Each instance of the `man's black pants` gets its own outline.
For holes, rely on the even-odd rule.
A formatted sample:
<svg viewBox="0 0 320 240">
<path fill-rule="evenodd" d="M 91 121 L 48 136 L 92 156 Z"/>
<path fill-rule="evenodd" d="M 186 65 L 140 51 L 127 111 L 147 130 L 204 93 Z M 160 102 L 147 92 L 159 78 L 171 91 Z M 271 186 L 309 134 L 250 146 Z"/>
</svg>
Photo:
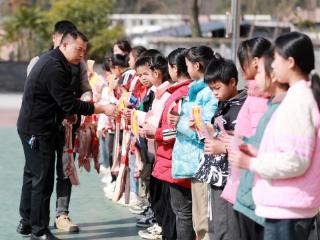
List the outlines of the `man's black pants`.
<svg viewBox="0 0 320 240">
<path fill-rule="evenodd" d="M 31 135 L 20 133 L 19 134 L 23 146 L 25 157 L 25 163 L 23 177 L 23 182 L 20 205 L 20 213 L 23 223 L 32 225 L 32 233 L 36 235 L 41 235 L 46 232 L 49 224 L 50 210 L 50 199 L 54 185 L 55 149 L 54 136 L 36 136 L 33 146 L 29 143 Z"/>
</svg>

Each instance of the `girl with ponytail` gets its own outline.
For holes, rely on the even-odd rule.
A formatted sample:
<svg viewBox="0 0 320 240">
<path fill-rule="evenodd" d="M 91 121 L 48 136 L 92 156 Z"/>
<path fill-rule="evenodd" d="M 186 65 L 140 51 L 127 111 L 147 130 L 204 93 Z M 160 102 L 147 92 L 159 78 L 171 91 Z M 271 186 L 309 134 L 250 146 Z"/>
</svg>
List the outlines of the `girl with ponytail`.
<svg viewBox="0 0 320 240">
<path fill-rule="evenodd" d="M 273 72 L 280 83 L 288 83 L 290 87 L 284 99 L 272 116 L 265 130 L 258 153 L 251 148 L 246 148 L 245 152 L 229 152 L 229 157 L 232 164 L 241 168 L 249 169 L 255 173 L 256 177 L 253 188 L 253 199 L 256 205 L 255 214 L 265 219 L 264 240 L 273 240 L 278 239 L 289 240 L 307 240 L 320 206 L 320 189 L 319 185 L 320 177 L 319 171 L 320 167 L 320 133 L 319 98 L 320 80 L 314 70 L 314 52 L 313 45 L 309 37 L 303 33 L 291 32 L 278 37 L 274 44 L 274 60 L 272 64 Z"/>
</svg>

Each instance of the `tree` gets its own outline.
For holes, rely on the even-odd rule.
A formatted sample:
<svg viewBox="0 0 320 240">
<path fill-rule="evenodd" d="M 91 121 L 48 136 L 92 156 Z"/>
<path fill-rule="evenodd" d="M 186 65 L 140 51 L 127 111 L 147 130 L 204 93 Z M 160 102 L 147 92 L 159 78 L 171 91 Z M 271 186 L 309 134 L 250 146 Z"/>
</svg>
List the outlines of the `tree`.
<svg viewBox="0 0 320 240">
<path fill-rule="evenodd" d="M 82 0 L 42 0 L 34 1 L 18 0 L 25 5 L 20 5 L 14 9 L 4 19 L 3 28 L 6 34 L 0 40 L 0 45 L 11 43 L 17 44 L 17 52 L 15 60 L 22 61 L 28 61 L 32 57 L 42 52 L 47 50 L 51 43 L 51 35 L 54 24 L 60 20 L 66 19 L 72 21 L 82 32 L 88 36 L 89 40 L 89 47 L 88 51 L 89 57 L 99 61 L 102 60 L 107 49 L 112 47 L 112 44 L 123 35 L 123 29 L 119 26 L 112 26 L 112 22 L 108 19 L 108 15 L 113 10 L 113 1 L 99 0 L 84 1 Z"/>
<path fill-rule="evenodd" d="M 192 32 L 192 37 L 201 37 L 201 31 L 199 21 L 199 5 L 198 0 L 192 0 L 191 13 L 190 20 Z"/>
<path fill-rule="evenodd" d="M 77 28 L 88 36 L 90 45 L 88 53 L 91 58 L 98 60 L 102 60 L 107 49 L 111 47 L 113 43 L 123 35 L 123 29 L 119 26 L 112 26 L 108 16 L 112 11 L 114 2 L 113 1 L 99 0 L 84 1 L 76 0 L 52 0 L 51 2 L 52 6 L 47 15 L 50 23 L 51 21 L 51 27 L 56 22 L 63 19 L 67 19 L 73 22 L 77 27 Z"/>
<path fill-rule="evenodd" d="M 42 10 L 38 7 L 29 7 L 23 6 L 13 11 L 12 15 L 7 16 L 4 18 L 3 27 L 5 34 L 0 41 L 0 46 L 9 43 L 16 43 L 17 49 L 15 60 L 22 61 L 27 61 L 35 55 L 42 51 L 46 47 L 48 46 L 46 39 L 48 35 L 46 28 L 46 23 Z"/>
</svg>

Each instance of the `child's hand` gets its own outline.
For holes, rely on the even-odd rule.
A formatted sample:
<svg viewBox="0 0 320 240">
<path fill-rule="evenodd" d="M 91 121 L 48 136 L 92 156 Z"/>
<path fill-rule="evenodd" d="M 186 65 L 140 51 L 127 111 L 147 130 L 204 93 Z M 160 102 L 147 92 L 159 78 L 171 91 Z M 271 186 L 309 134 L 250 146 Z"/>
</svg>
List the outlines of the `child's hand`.
<svg viewBox="0 0 320 240">
<path fill-rule="evenodd" d="M 229 162 L 232 166 L 244 169 L 249 169 L 250 167 L 251 160 L 251 156 L 250 156 L 243 152 L 239 150 L 233 150 L 228 152 L 228 160 Z"/>
<path fill-rule="evenodd" d="M 141 176 L 141 170 L 135 169 L 134 174 L 134 178 L 139 179 Z"/>
<path fill-rule="evenodd" d="M 225 145 L 221 140 L 217 139 L 205 139 L 204 152 L 205 154 L 210 155 L 215 155 L 219 154 L 226 153 L 226 149 Z"/>
<path fill-rule="evenodd" d="M 130 123 L 131 122 L 131 118 L 132 110 L 128 108 L 125 108 L 122 113 L 124 114 L 122 115 L 126 123 Z"/>
<path fill-rule="evenodd" d="M 206 126 L 206 131 L 207 129 L 208 135 L 211 137 L 209 138 L 213 138 L 215 135 L 215 129 L 212 124 L 208 124 L 208 123 L 204 126 Z"/>
<path fill-rule="evenodd" d="M 239 146 L 239 150 L 244 153 L 252 157 L 256 157 L 257 155 L 257 151 L 252 145 L 246 144 L 242 144 Z"/>
<path fill-rule="evenodd" d="M 234 136 L 227 134 L 222 134 L 220 138 L 226 147 L 227 151 L 229 152 L 231 151 L 232 139 Z"/>
<path fill-rule="evenodd" d="M 102 136 L 105 138 L 107 134 L 107 129 L 105 128 L 103 128 L 101 132 Z"/>
<path fill-rule="evenodd" d="M 192 131 L 196 131 L 195 123 L 193 119 L 192 118 L 189 122 L 189 126 Z"/>
<path fill-rule="evenodd" d="M 122 93 L 127 93 L 128 91 L 125 87 L 121 86 L 121 89 Z"/>
<path fill-rule="evenodd" d="M 171 112 L 172 113 L 168 113 L 168 123 L 174 126 L 176 126 L 178 122 L 179 118 L 179 115 L 175 113 Z"/>
<path fill-rule="evenodd" d="M 144 127 L 144 130 L 147 138 L 149 138 L 153 139 L 155 135 L 157 127 L 156 129 L 152 124 L 146 123 Z"/>
</svg>

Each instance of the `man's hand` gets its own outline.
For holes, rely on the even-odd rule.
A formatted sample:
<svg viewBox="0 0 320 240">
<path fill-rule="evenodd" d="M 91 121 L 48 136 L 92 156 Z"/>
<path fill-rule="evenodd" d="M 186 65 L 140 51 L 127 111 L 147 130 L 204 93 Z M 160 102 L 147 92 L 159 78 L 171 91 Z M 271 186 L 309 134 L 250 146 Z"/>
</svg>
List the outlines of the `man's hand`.
<svg viewBox="0 0 320 240">
<path fill-rule="evenodd" d="M 120 114 L 120 112 L 117 106 L 112 104 L 108 104 L 106 105 L 105 105 L 104 109 L 104 113 L 108 116 L 114 119 L 116 119 Z"/>
<path fill-rule="evenodd" d="M 90 93 L 86 93 L 81 96 L 81 100 L 88 102 L 91 102 L 93 100 L 91 94 Z"/>
<path fill-rule="evenodd" d="M 112 118 L 115 119 L 119 116 L 120 112 L 117 106 L 113 104 L 103 104 L 95 103 L 94 106 L 94 113 L 96 114 L 103 113 Z"/>
</svg>

